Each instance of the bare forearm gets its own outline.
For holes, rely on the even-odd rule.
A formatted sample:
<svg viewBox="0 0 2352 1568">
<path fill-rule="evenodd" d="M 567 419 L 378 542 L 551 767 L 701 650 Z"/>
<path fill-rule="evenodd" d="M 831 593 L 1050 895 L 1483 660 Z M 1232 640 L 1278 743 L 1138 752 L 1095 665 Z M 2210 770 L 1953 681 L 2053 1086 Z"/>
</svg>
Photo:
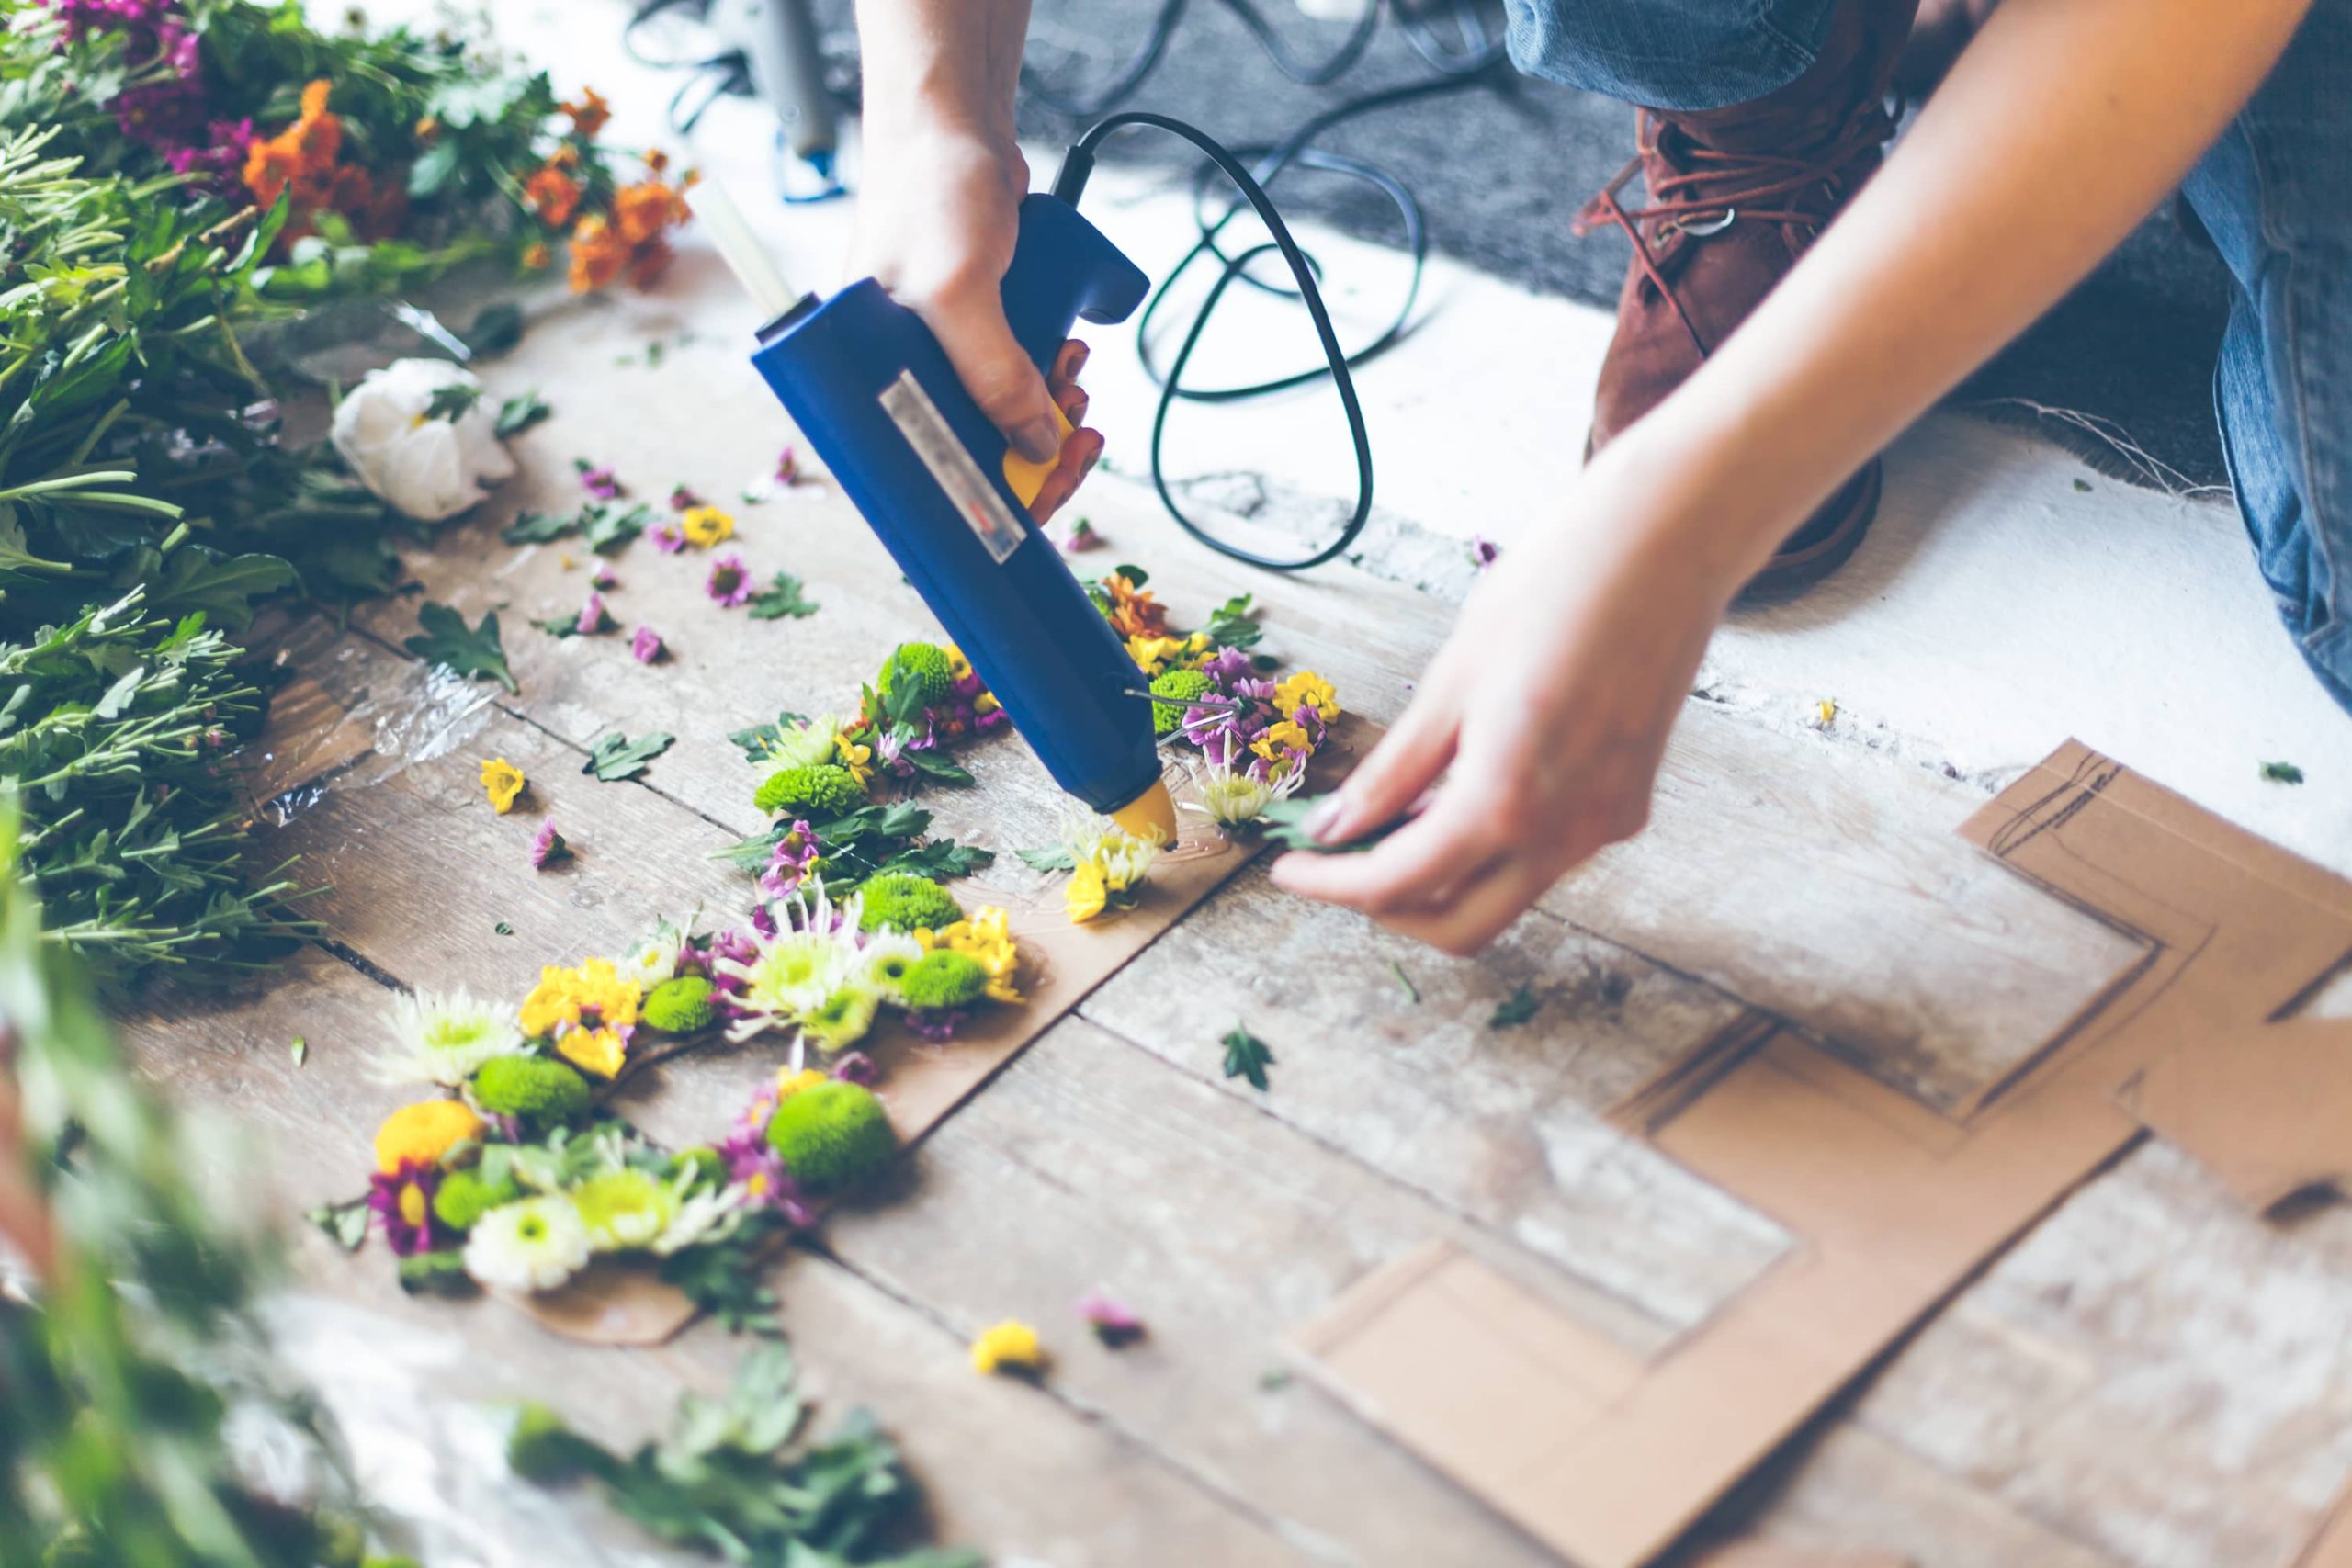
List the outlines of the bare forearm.
<svg viewBox="0 0 2352 1568">
<path fill-rule="evenodd" d="M 2311 0 L 2008 0 L 1962 58 L 1881 173 L 1723 350 L 1627 438 L 1621 460 L 1656 466 L 1686 490 L 1688 525 L 1672 544 L 1718 575 L 1727 592 L 1759 564 L 1789 529 L 1866 459 L 2083 278 L 2178 181 L 2281 55 Z"/>
<path fill-rule="evenodd" d="M 856 6 L 868 130 L 888 134 L 912 117 L 944 121 L 1010 143 L 1019 63 L 1030 10 L 1029 0 L 859 0 Z"/>
</svg>

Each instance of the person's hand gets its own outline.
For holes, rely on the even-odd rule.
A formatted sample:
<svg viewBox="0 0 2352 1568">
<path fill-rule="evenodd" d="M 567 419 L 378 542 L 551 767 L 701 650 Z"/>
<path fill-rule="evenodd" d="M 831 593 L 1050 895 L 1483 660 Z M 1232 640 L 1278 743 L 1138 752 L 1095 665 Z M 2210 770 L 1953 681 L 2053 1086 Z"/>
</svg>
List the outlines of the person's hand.
<svg viewBox="0 0 2352 1568">
<path fill-rule="evenodd" d="M 1426 673 L 1403 716 L 1343 785 L 1313 829 L 1319 842 L 1342 844 L 1404 816 L 1428 795 L 1425 810 L 1366 852 L 1343 854 L 1290 853 L 1274 864 L 1273 878 L 1286 890 L 1363 910 L 1391 929 L 1456 954 L 1471 953 L 1501 931 L 1573 866 L 1645 827 L 1656 771 L 1713 626 L 1743 574 L 1736 560 L 1688 547 L 1684 519 L 1657 514 L 1670 502 L 1606 450 L 1575 487 L 1568 521 L 1529 536 L 1506 552 L 1468 597 L 1458 626 Z"/>
<path fill-rule="evenodd" d="M 1066 502 L 1102 450 L 1100 434 L 1081 427 L 1088 401 L 1075 382 L 1087 351 L 1073 340 L 1058 354 L 1050 384 L 1023 351 L 1005 318 L 1000 290 L 1018 238 L 1018 207 L 1028 187 L 1029 171 L 1017 144 L 958 126 L 948 117 L 919 112 L 869 135 L 852 255 L 853 276 L 872 276 L 899 302 L 914 310 L 937 338 L 967 390 L 1021 457 L 1057 465 L 1030 510 L 1041 524 Z M 1057 404 L 1074 428 L 1066 439 L 1055 413 Z"/>
</svg>

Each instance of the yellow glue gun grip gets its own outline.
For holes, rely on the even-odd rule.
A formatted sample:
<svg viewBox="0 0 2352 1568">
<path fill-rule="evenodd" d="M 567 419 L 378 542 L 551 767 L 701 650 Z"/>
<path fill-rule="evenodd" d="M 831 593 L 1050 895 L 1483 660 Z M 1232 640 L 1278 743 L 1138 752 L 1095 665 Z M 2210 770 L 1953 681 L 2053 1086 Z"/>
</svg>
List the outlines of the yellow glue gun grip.
<svg viewBox="0 0 2352 1568">
<path fill-rule="evenodd" d="M 1003 459 L 1002 470 L 1009 486 L 1024 506 L 1033 505 L 1046 480 L 1057 466 L 1057 461 L 1033 462 L 1020 456 L 1017 451 L 1008 448 Z M 1054 413 L 1063 437 L 1067 438 L 1073 430 L 1066 414 L 1056 404 Z"/>
</svg>

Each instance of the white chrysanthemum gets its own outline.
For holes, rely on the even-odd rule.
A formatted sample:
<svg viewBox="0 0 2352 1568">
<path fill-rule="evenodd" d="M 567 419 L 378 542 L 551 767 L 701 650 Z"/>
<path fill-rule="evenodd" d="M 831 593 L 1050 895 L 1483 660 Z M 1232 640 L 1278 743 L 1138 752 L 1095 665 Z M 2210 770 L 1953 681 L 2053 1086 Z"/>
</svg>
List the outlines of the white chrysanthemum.
<svg viewBox="0 0 2352 1568">
<path fill-rule="evenodd" d="M 526 1046 L 513 1008 L 480 1000 L 462 988 L 440 995 L 405 994 L 394 998 L 389 1021 L 398 1052 L 383 1063 L 382 1075 L 390 1081 L 457 1087 L 466 1083 L 483 1064 L 495 1057 L 522 1052 Z"/>
<path fill-rule="evenodd" d="M 652 932 L 639 941 L 616 966 L 621 979 L 636 983 L 646 993 L 674 976 L 691 930 L 681 928 L 665 918 L 658 919 Z"/>
<path fill-rule="evenodd" d="M 840 722 L 834 715 L 821 715 L 785 730 L 781 738 L 769 747 L 769 755 L 778 767 L 809 766 L 837 762 L 836 740 L 840 731 Z"/>
<path fill-rule="evenodd" d="M 726 1239 L 740 1223 L 751 1195 L 748 1189 L 737 1182 L 721 1189 L 699 1192 L 682 1201 L 665 1229 L 650 1242 L 650 1249 L 658 1255 L 668 1256 L 690 1247 Z"/>
<path fill-rule="evenodd" d="M 405 514 L 422 521 L 439 521 L 471 507 L 492 488 L 514 475 L 516 466 L 496 434 L 497 402 L 482 394 L 480 382 L 469 371 L 442 359 L 408 358 L 369 372 L 337 405 L 331 430 L 332 444 L 368 490 Z M 436 398 L 458 412 L 435 414 Z"/>
<path fill-rule="evenodd" d="M 1257 778 L 1246 772 L 1227 767 L 1212 767 L 1205 770 L 1197 785 L 1198 803 L 1186 802 L 1187 807 L 1203 813 L 1222 826 L 1236 827 L 1256 820 L 1273 801 L 1286 798 L 1295 791 L 1304 776 L 1303 769 L 1283 769 L 1272 782 Z"/>
<path fill-rule="evenodd" d="M 561 1193 L 550 1193 L 496 1207 L 481 1216 L 469 1234 L 462 1258 L 468 1274 L 487 1287 L 544 1292 L 560 1285 L 588 1263 L 592 1251 L 591 1235 L 572 1201 Z"/>
<path fill-rule="evenodd" d="M 571 1188 L 568 1193 L 596 1251 L 611 1251 L 648 1246 L 662 1234 L 677 1215 L 680 1205 L 675 1192 L 640 1169 L 622 1168 L 608 1170 Z"/>
<path fill-rule="evenodd" d="M 887 929 L 866 935 L 852 969 L 857 984 L 888 1000 L 899 997 L 905 972 L 923 956 L 922 944 L 909 933 Z"/>
<path fill-rule="evenodd" d="M 1141 885 L 1161 847 L 1158 829 L 1147 835 L 1133 834 L 1109 819 L 1090 814 L 1066 820 L 1063 830 L 1064 846 L 1075 865 L 1093 864 L 1102 875 L 1105 890 L 1115 894 Z"/>
</svg>

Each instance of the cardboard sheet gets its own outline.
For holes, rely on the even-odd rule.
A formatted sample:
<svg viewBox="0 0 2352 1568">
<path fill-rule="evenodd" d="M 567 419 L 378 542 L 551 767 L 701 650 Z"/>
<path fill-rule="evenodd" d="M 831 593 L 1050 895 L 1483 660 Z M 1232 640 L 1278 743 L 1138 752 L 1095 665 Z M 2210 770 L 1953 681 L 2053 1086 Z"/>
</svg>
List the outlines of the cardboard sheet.
<svg viewBox="0 0 2352 1568">
<path fill-rule="evenodd" d="M 1912 1559 L 1896 1553 L 1872 1551 L 1825 1550 L 1790 1546 L 1764 1540 L 1745 1539 L 1725 1543 L 1700 1554 L 1689 1563 L 1688 1568 L 1912 1568 Z"/>
<path fill-rule="evenodd" d="M 960 882 L 955 889 L 967 908 L 1001 905 L 1023 956 L 1023 1005 L 982 1009 L 949 1043 L 932 1044 L 893 1026 L 866 1043 L 883 1071 L 875 1087 L 904 1146 L 916 1144 L 1023 1050 L 1260 852 L 1263 840 L 1227 840 L 1195 814 L 1185 814 L 1181 839 L 1156 861 L 1137 907 L 1075 927 L 1063 913 L 1059 880 L 1039 894 L 1022 895 L 990 887 L 983 879 Z M 692 1302 L 646 1267 L 615 1266 L 583 1274 L 558 1292 L 505 1297 L 551 1332 L 581 1343 L 634 1348 L 662 1344 L 687 1326 L 697 1314 Z M 724 1118 L 700 1128 L 696 1135 L 715 1140 L 729 1131 Z"/>
<path fill-rule="evenodd" d="M 2141 1134 L 2131 1106 L 2256 1201 L 2339 1166 L 2319 1134 L 2352 1123 L 2352 1076 L 2314 1057 L 2347 1042 L 2346 1026 L 2274 1022 L 2352 952 L 2352 886 L 2222 820 L 2072 741 L 1967 820 L 1960 831 L 2018 874 L 2145 943 L 2078 1017 L 1973 1103 L 1949 1117 L 1865 1076 L 1761 1014 L 1752 1014 L 1620 1108 L 1619 1123 L 1791 1231 L 1787 1255 L 1696 1329 L 1645 1360 L 1600 1339 L 1472 1259 L 1440 1247 L 1400 1261 L 1363 1281 L 1295 1337 L 1313 1375 L 1363 1414 L 1581 1568 L 1639 1568 L 1999 1250 Z"/>
</svg>

